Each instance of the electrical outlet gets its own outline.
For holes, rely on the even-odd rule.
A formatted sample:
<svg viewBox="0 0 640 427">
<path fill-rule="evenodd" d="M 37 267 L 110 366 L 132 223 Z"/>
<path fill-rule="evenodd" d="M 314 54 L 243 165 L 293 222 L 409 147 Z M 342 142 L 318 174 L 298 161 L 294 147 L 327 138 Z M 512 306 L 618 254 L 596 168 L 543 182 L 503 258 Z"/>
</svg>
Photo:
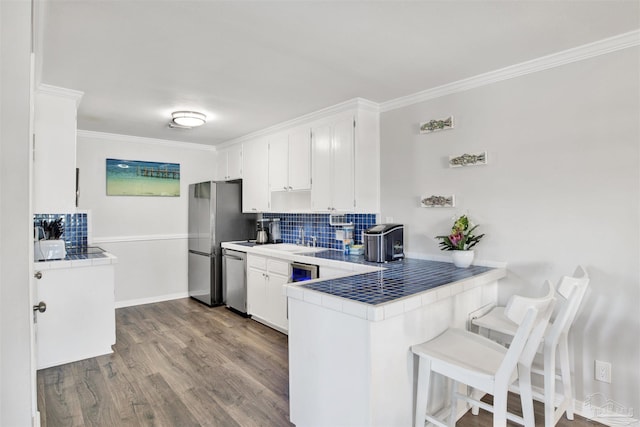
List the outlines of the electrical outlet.
<svg viewBox="0 0 640 427">
<path fill-rule="evenodd" d="M 611 363 L 597 360 L 595 360 L 595 380 L 607 383 L 611 383 L 611 370 L 612 368 Z"/>
</svg>

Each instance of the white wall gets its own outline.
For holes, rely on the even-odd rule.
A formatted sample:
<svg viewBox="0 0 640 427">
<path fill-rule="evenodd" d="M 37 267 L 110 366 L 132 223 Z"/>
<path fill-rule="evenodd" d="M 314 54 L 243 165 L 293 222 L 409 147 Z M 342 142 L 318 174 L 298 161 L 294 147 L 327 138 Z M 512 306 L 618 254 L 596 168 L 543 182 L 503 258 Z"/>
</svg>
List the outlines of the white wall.
<svg viewBox="0 0 640 427">
<path fill-rule="evenodd" d="M 35 380 L 33 376 L 31 345 L 31 309 L 30 286 L 32 251 L 31 247 L 30 178 L 29 148 L 30 142 L 30 76 L 31 6 L 29 1 L 4 2 L 0 1 L 0 54 L 2 66 L 0 72 L 0 278 L 0 426 L 30 426 L 35 412 Z"/>
<path fill-rule="evenodd" d="M 92 239 L 94 244 L 117 255 L 115 294 L 117 306 L 159 301 L 187 295 L 187 264 L 188 184 L 213 179 L 215 164 L 215 152 L 212 147 L 78 131 L 77 165 L 80 169 L 80 190 L 79 209 L 90 210 Z M 154 197 L 106 196 L 106 158 L 179 163 L 181 175 L 180 186 L 180 197 Z"/>
<path fill-rule="evenodd" d="M 633 410 L 637 419 L 640 408 L 640 282 L 639 271 L 640 249 L 639 177 L 640 165 L 639 48 L 636 47 L 389 111 L 381 114 L 381 217 L 405 224 L 406 252 L 418 255 L 442 255 L 433 236 L 449 232 L 454 214 L 468 212 L 487 235 L 477 248 L 477 258 L 508 262 L 509 277 L 501 283 L 500 299 L 503 303 L 511 293 L 536 294 L 545 278 L 556 280 L 562 275 L 571 274 L 578 263 L 584 265 L 591 276 L 591 287 L 571 334 L 574 355 L 576 398 L 581 402 L 596 391 Z M 454 169 L 447 168 L 448 155 L 479 152 L 488 150 L 489 165 Z M 455 129 L 421 136 L 418 130 L 419 122 L 455 115 Z M 456 194 L 456 207 L 452 209 L 419 208 L 420 195 Z M 612 362 L 612 385 L 594 381 L 594 359 Z"/>
</svg>

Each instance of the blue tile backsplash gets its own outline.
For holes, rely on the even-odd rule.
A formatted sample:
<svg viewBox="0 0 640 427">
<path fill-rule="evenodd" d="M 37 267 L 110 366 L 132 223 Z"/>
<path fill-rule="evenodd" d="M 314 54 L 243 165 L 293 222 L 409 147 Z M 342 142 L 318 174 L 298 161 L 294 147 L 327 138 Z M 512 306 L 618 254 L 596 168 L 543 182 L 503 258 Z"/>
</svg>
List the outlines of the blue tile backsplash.
<svg viewBox="0 0 640 427">
<path fill-rule="evenodd" d="M 343 246 L 342 240 L 335 240 L 335 232 L 343 228 L 339 226 L 331 226 L 329 223 L 330 214 L 296 214 L 274 213 L 264 213 L 262 218 L 280 218 L 281 222 L 281 236 L 284 243 L 298 243 L 300 236 L 300 227 L 304 227 L 304 232 L 306 239 L 310 239 L 315 236 L 316 238 L 317 246 L 341 250 Z M 354 244 L 362 244 L 362 232 L 376 223 L 376 214 L 346 214 L 346 221 L 354 224 Z"/>
<path fill-rule="evenodd" d="M 34 214 L 34 228 L 42 225 L 43 221 L 51 222 L 61 218 L 64 229 L 61 239 L 65 241 L 65 245 L 68 252 L 73 252 L 86 250 L 87 246 L 87 213 L 77 213 L 75 214 Z"/>
</svg>

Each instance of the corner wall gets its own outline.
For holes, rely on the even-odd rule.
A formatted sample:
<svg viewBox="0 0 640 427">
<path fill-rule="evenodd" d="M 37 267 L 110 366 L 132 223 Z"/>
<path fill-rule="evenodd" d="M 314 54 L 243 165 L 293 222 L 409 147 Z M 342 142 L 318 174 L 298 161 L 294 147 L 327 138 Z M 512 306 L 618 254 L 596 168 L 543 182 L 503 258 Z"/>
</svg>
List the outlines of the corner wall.
<svg viewBox="0 0 640 427">
<path fill-rule="evenodd" d="M 31 133 L 30 125 L 31 55 L 31 3 L 26 1 L 0 1 L 0 56 L 2 65 L 0 69 L 0 301 L 0 426 L 30 426 L 35 422 L 36 410 L 36 382 L 32 346 L 34 334 L 30 279 L 33 275 L 32 262 L 30 186 L 31 182 L 30 147 Z"/>
<path fill-rule="evenodd" d="M 381 218 L 405 224 L 405 250 L 413 256 L 442 256 L 434 237 L 450 230 L 453 215 L 468 212 L 486 236 L 477 247 L 476 258 L 508 262 L 508 278 L 500 282 L 500 299 L 503 304 L 512 293 L 538 294 L 545 279 L 557 280 L 562 275 L 572 274 L 578 263 L 586 266 L 592 282 L 570 336 L 575 377 L 575 398 L 582 403 L 597 392 L 633 411 L 636 420 L 640 411 L 640 317 L 637 312 L 640 305 L 640 162 L 639 155 L 640 133 L 640 49 L 635 47 L 381 113 Z M 460 168 L 448 168 L 448 156 L 479 152 L 488 151 L 488 165 Z M 420 196 L 456 194 L 456 208 L 420 208 Z M 419 135 L 419 123 L 451 116 L 455 117 L 455 129 Z M 612 385 L 594 381 L 594 359 L 612 362 Z"/>
<path fill-rule="evenodd" d="M 215 152 L 211 147 L 152 140 L 134 137 L 78 131 L 77 165 L 80 169 L 80 188 L 79 209 L 90 211 L 90 243 L 101 247 L 119 257 L 116 267 L 115 299 L 117 307 L 154 302 L 187 296 L 187 238 L 188 216 L 188 184 L 214 179 Z M 106 196 L 106 158 L 180 163 L 180 197 L 118 196 Z"/>
</svg>

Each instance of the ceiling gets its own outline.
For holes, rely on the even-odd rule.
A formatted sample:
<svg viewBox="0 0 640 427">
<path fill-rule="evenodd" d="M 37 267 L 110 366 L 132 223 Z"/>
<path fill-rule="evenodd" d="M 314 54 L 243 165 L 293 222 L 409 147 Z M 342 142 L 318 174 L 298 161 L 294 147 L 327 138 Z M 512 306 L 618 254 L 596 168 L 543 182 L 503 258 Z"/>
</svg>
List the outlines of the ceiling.
<svg viewBox="0 0 640 427">
<path fill-rule="evenodd" d="M 215 145 L 359 96 L 378 103 L 640 28 L 640 2 L 634 1 L 520 1 L 289 1 L 43 0 L 39 57 L 42 83 L 85 92 L 78 110 L 78 129 Z M 208 115 L 207 125 L 189 130 L 168 128 L 171 111 L 194 110 Z"/>
</svg>

